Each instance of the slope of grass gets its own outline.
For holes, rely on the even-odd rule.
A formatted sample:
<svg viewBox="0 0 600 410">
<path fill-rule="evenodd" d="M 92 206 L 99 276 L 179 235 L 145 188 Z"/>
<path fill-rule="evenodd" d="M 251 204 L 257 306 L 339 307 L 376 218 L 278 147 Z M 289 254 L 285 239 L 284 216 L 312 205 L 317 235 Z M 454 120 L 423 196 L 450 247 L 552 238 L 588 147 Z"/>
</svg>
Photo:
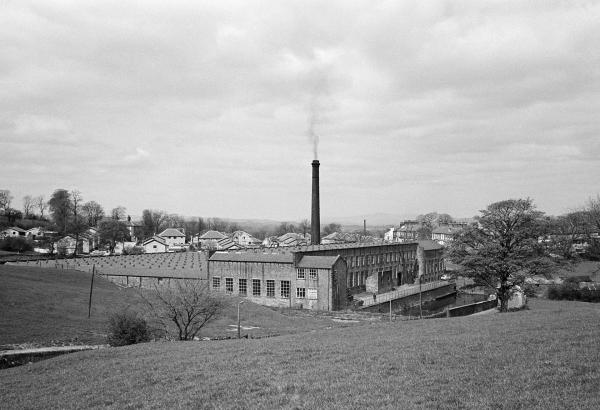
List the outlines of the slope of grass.
<svg viewBox="0 0 600 410">
<path fill-rule="evenodd" d="M 67 343 L 78 343 L 102 344 L 106 343 L 106 326 L 109 315 L 113 312 L 128 308 L 136 311 L 149 319 L 151 326 L 157 326 L 136 288 L 123 289 L 97 276 L 94 280 L 91 318 L 88 319 L 88 303 L 91 274 L 75 271 L 28 267 L 0 265 L 0 344 L 23 344 L 44 346 Z M 242 327 L 251 328 L 241 332 L 254 337 L 283 334 L 329 327 L 340 327 L 345 325 L 333 322 L 329 318 L 309 317 L 290 317 L 274 310 L 246 301 L 241 305 L 240 314 Z M 201 330 L 199 337 L 235 337 L 237 320 L 237 299 L 231 298 L 228 305 L 217 320 Z"/>
<path fill-rule="evenodd" d="M 495 315 L 418 321 L 378 322 L 352 328 L 332 329 L 257 340 L 231 340 L 219 342 L 155 343 L 74 354 L 0 372 L 0 383 L 4 388 L 2 405 L 8 408 L 177 408 L 426 408 L 519 409 L 600 408 L 600 345 L 600 306 L 576 302 L 554 302 L 534 299 L 531 310 Z"/>
<path fill-rule="evenodd" d="M 94 279 L 91 316 L 88 320 L 88 306 L 91 275 L 80 272 L 37 268 L 0 265 L 0 331 L 0 344 L 30 343 L 36 345 L 44 345 L 74 342 L 83 343 L 105 343 L 106 319 L 111 312 L 129 307 L 135 308 L 142 302 L 132 289 L 121 289 L 109 282 L 98 277 Z"/>
</svg>

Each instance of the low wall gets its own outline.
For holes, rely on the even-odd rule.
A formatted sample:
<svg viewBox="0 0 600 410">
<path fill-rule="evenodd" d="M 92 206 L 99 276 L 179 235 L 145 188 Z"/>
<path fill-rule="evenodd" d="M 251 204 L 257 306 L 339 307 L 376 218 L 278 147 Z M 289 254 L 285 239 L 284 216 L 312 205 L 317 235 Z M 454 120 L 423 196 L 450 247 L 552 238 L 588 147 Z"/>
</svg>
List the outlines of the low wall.
<svg viewBox="0 0 600 410">
<path fill-rule="evenodd" d="M 424 302 L 452 295 L 456 293 L 455 285 L 449 283 L 448 285 L 426 291 L 423 291 L 421 296 L 422 302 Z M 419 303 L 419 294 L 418 293 L 392 300 L 392 310 L 396 311 L 407 306 L 412 306 Z M 360 310 L 376 313 L 384 313 L 389 312 L 389 300 L 378 304 L 361 308 Z"/>
<path fill-rule="evenodd" d="M 446 317 L 453 317 L 464 316 L 480 312 L 494 308 L 498 306 L 498 302 L 495 298 L 494 300 L 490 300 L 462 306 L 457 307 L 453 308 L 449 308 L 446 313 Z"/>
</svg>

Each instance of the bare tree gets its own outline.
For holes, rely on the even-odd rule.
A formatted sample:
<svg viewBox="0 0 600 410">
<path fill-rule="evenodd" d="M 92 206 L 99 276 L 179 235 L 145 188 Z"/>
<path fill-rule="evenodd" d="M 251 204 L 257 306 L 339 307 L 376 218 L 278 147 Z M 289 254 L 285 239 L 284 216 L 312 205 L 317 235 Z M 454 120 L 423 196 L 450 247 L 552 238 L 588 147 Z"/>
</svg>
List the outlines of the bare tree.
<svg viewBox="0 0 600 410">
<path fill-rule="evenodd" d="M 82 211 L 85 215 L 90 226 L 97 226 L 100 221 L 104 216 L 104 211 L 101 205 L 94 201 L 89 201 L 82 205 Z"/>
<path fill-rule="evenodd" d="M 311 224 L 309 220 L 308 219 L 304 219 L 300 222 L 299 226 L 299 230 L 301 230 L 304 237 L 309 232 L 311 228 Z"/>
<path fill-rule="evenodd" d="M 44 212 L 48 209 L 48 205 L 43 195 L 41 195 L 34 198 L 35 205 L 37 206 L 37 207 L 40 213 L 40 218 L 44 218 Z"/>
<path fill-rule="evenodd" d="M 10 193 L 10 190 L 0 190 L 0 210 L 6 211 L 10 207 L 13 197 Z"/>
<path fill-rule="evenodd" d="M 165 211 L 144 209 L 143 211 L 142 218 L 143 231 L 144 237 L 150 237 L 155 234 L 160 232 L 162 228 L 164 228 L 167 217 L 167 213 Z"/>
<path fill-rule="evenodd" d="M 23 212 L 24 218 L 28 218 L 32 213 L 32 212 L 34 205 L 34 200 L 32 196 L 28 195 L 27 195 L 22 198 L 23 203 Z"/>
<path fill-rule="evenodd" d="M 119 205 L 111 210 L 111 218 L 115 220 L 120 221 L 125 220 L 126 216 L 126 208 L 122 206 Z"/>
<path fill-rule="evenodd" d="M 160 323 L 168 336 L 170 327 L 174 324 L 177 330 L 177 340 L 193 340 L 204 326 L 219 316 L 226 304 L 224 297 L 211 293 L 206 282 L 198 280 L 176 280 L 168 285 L 156 285 L 153 289 L 141 291 L 142 297 L 149 306 L 152 313 Z"/>
</svg>

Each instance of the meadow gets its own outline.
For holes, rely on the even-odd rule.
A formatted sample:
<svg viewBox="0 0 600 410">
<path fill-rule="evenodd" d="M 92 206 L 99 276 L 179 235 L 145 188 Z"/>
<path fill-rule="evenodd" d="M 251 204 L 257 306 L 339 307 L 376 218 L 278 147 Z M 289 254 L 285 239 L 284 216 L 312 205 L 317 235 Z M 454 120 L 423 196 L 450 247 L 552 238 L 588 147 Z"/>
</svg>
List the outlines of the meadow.
<svg viewBox="0 0 600 410">
<path fill-rule="evenodd" d="M 152 317 L 148 313 L 148 306 L 140 296 L 138 289 L 119 287 L 101 277 L 95 276 L 90 319 L 88 316 L 88 308 L 91 274 L 79 271 L 21 266 L 0 265 L 0 345 L 46 346 L 76 344 L 106 344 L 107 319 L 111 313 L 127 309 L 135 311 L 146 317 L 153 323 Z M 245 301 L 241 306 L 241 320 L 244 327 L 243 334 L 258 337 L 343 326 L 343 323 L 332 321 L 330 316 L 289 315 Z M 219 318 L 205 327 L 199 337 L 222 338 L 236 336 L 237 312 L 237 298 L 229 297 L 227 306 Z"/>
<path fill-rule="evenodd" d="M 0 383 L 4 388 L 2 406 L 9 408 L 171 408 L 381 408 L 562 409 L 567 408 L 590 409 L 600 408 L 600 305 L 577 302 L 535 300 L 530 301 L 531 309 L 512 313 L 416 321 L 372 322 L 366 325 L 309 331 L 272 338 L 198 342 L 162 342 L 76 353 L 0 372 Z"/>
</svg>

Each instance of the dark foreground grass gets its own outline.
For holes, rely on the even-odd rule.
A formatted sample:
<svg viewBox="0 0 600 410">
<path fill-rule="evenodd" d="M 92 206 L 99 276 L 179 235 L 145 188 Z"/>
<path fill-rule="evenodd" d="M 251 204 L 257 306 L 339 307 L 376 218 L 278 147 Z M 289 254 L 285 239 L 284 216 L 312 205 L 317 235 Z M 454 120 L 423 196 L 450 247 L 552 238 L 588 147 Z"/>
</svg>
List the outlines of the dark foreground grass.
<svg viewBox="0 0 600 410">
<path fill-rule="evenodd" d="M 95 277 L 92 304 L 91 318 L 88 318 L 88 306 L 91 275 L 83 272 L 42 268 L 0 265 L 0 345 L 13 344 L 44 346 L 60 344 L 106 344 L 107 321 L 111 313 L 128 309 L 134 310 L 147 318 L 151 327 L 157 327 L 157 323 L 149 312 L 137 289 L 123 289 L 99 277 Z M 330 327 L 340 327 L 345 325 L 320 317 L 291 317 L 263 306 L 246 302 L 241 305 L 241 324 L 248 330 L 242 330 L 242 334 L 257 337 L 285 334 Z M 236 337 L 237 311 L 237 298 L 228 298 L 228 303 L 219 318 L 201 330 L 199 337 Z M 171 335 L 176 334 L 171 327 Z"/>
<path fill-rule="evenodd" d="M 318 408 L 384 408 L 561 409 L 565 408 L 600 409 L 600 305 L 575 302 L 533 300 L 529 311 L 458 318 L 385 323 L 379 322 L 353 328 L 334 329 L 256 340 L 233 340 L 214 342 L 155 343 L 72 354 L 26 366 L 0 371 L 3 408 Z"/>
</svg>

